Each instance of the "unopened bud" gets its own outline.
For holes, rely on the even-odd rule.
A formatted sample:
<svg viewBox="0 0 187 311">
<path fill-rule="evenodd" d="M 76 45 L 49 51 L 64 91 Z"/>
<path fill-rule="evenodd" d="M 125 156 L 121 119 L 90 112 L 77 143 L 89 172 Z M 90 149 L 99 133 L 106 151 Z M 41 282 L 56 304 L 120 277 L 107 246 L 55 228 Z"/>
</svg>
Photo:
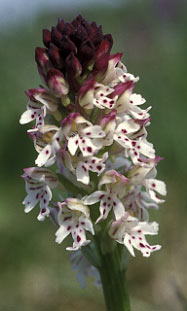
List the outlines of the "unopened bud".
<svg viewBox="0 0 187 311">
<path fill-rule="evenodd" d="M 58 21 L 57 26 L 56 26 L 59 31 L 62 32 L 64 28 L 64 24 L 65 24 L 62 18 L 59 18 Z"/>
<path fill-rule="evenodd" d="M 58 30 L 56 27 L 52 27 L 51 34 L 51 38 L 52 42 L 54 42 L 58 47 L 60 40 L 61 42 L 61 40 L 63 36 L 61 32 L 59 31 Z"/>
<path fill-rule="evenodd" d="M 34 89 L 30 89 L 26 92 L 25 92 L 29 100 L 30 101 L 35 103 L 39 103 L 45 105 L 48 110 L 52 112 L 56 111 L 58 106 L 58 102 L 57 100 L 49 91 L 42 87 Z"/>
<path fill-rule="evenodd" d="M 35 59 L 37 63 L 38 67 L 38 70 L 40 74 L 44 80 L 44 82 L 48 71 L 52 66 L 48 56 L 46 52 L 46 49 L 44 48 L 37 47 L 35 51 Z"/>
<path fill-rule="evenodd" d="M 50 69 L 47 75 L 47 84 L 48 86 L 52 91 L 55 95 L 56 97 L 60 97 L 68 94 L 69 90 L 69 86 L 66 80 L 65 80 L 63 75 L 59 70 L 55 69 Z"/>
<path fill-rule="evenodd" d="M 61 58 L 59 49 L 52 43 L 51 42 L 48 50 L 49 57 L 54 66 L 58 68 L 62 68 L 63 66 L 62 58 Z"/>
<path fill-rule="evenodd" d="M 95 62 L 94 67 L 94 71 L 95 75 L 102 76 L 103 76 L 106 71 L 108 67 L 108 63 L 110 55 L 110 53 L 112 45 L 111 40 L 110 40 L 107 38 L 103 40 L 99 46 L 96 52 Z"/>
<path fill-rule="evenodd" d="M 46 47 L 49 47 L 49 45 L 51 41 L 51 32 L 47 29 L 43 29 L 43 42 Z"/>
<path fill-rule="evenodd" d="M 79 92 L 78 99 L 80 106 L 85 108 L 87 109 L 92 108 L 92 104 L 94 96 L 94 89 L 96 82 L 93 78 L 92 76 L 88 81 L 86 81 L 80 89 Z"/>
<path fill-rule="evenodd" d="M 79 87 L 80 87 L 76 79 L 78 77 L 79 77 L 82 71 L 82 67 L 80 63 L 76 57 L 75 57 L 73 53 L 69 53 L 71 54 L 66 58 L 66 64 L 65 64 L 68 77 L 68 82 L 69 80 L 70 85 L 76 93 L 77 90 L 78 92 Z"/>
</svg>

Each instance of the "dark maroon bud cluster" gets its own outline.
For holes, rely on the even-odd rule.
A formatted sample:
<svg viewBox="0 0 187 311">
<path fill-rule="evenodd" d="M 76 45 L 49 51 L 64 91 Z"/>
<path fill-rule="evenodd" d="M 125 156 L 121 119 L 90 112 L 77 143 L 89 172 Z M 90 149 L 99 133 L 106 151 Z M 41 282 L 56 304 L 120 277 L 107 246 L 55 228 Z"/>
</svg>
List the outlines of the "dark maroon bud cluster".
<svg viewBox="0 0 187 311">
<path fill-rule="evenodd" d="M 103 73 L 107 70 L 110 53 L 113 43 L 112 36 L 109 34 L 103 36 L 102 27 L 97 25 L 95 22 L 89 23 L 79 14 L 71 23 L 65 23 L 60 17 L 56 26 L 57 27 L 52 27 L 51 31 L 44 29 L 43 32 L 43 42 L 46 48 L 37 47 L 35 53 L 35 57 L 38 67 L 39 72 L 47 85 L 47 79 L 48 71 L 53 68 L 59 71 L 59 77 L 61 73 L 67 82 L 68 81 L 70 87 L 70 91 L 77 92 L 81 86 L 81 82 L 88 78 L 90 73 L 96 76 Z"/>
</svg>

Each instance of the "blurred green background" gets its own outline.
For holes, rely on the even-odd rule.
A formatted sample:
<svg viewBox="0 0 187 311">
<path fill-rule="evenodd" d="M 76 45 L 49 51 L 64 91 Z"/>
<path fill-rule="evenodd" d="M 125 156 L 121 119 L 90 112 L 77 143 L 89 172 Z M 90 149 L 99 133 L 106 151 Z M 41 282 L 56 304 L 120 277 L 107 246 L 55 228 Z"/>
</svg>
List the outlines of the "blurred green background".
<svg viewBox="0 0 187 311">
<path fill-rule="evenodd" d="M 104 33 L 112 33 L 114 40 L 113 52 L 123 51 L 123 59 L 130 73 L 141 76 L 135 90 L 140 93 L 147 99 L 147 105 L 152 105 L 152 123 L 149 129 L 149 140 L 154 143 L 158 155 L 166 158 L 158 165 L 158 178 L 166 181 L 168 190 L 167 202 L 156 212 L 152 212 L 151 219 L 160 222 L 159 236 L 154 237 L 154 243 L 159 243 L 164 246 L 161 251 L 153 254 L 149 259 L 138 256 L 131 259 L 127 275 L 133 311 L 182 311 L 187 310 L 187 278 L 186 274 L 187 260 L 187 192 L 186 187 L 187 173 L 187 140 L 186 127 L 187 105 L 186 80 L 187 46 L 186 38 L 187 20 L 187 4 L 182 1 L 172 0 L 133 1 L 118 2 L 112 6 L 105 4 L 97 6 L 93 0 L 80 8 L 73 6 L 68 9 L 59 0 L 59 6 L 39 13 L 11 25 L 9 18 L 0 31 L 0 102 L 1 127 L 0 136 L 1 142 L 0 155 L 1 159 L 0 190 L 1 194 L 0 207 L 0 311 L 41 311 L 104 310 L 102 292 L 94 287 L 90 279 L 85 289 L 81 289 L 69 264 L 68 254 L 65 250 L 66 243 L 60 246 L 54 242 L 55 227 L 48 220 L 43 223 L 37 221 L 37 209 L 28 215 L 24 214 L 21 202 L 25 196 L 24 183 L 20 176 L 24 167 L 33 166 L 36 155 L 32 144 L 26 132 L 27 126 L 20 126 L 18 122 L 20 114 L 24 111 L 27 99 L 23 91 L 41 84 L 34 59 L 34 50 L 36 46 L 42 46 L 42 29 L 55 25 L 58 17 L 62 17 L 68 22 L 80 13 L 87 19 L 103 25 Z"/>
</svg>

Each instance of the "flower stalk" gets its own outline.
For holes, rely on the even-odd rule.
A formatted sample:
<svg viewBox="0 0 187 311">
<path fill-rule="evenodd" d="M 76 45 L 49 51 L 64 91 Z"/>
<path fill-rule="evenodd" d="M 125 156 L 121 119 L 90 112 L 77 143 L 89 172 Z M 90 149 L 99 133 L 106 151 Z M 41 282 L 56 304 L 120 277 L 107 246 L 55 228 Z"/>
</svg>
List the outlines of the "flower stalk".
<svg viewBox="0 0 187 311">
<path fill-rule="evenodd" d="M 121 259 L 117 245 L 114 250 L 110 253 L 102 255 L 102 261 L 101 266 L 99 269 L 103 290 L 106 306 L 106 311 L 130 311 L 130 305 L 127 287 L 126 280 L 126 272 L 124 268 L 122 270 L 120 267 Z"/>
</svg>

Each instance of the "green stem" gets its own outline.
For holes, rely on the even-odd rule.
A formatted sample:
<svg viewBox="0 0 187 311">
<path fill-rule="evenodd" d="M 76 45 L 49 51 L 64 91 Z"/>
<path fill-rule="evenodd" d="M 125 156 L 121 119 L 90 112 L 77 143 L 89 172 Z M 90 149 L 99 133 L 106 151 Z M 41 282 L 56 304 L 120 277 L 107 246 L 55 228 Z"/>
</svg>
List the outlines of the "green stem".
<svg viewBox="0 0 187 311">
<path fill-rule="evenodd" d="M 101 259 L 101 267 L 99 267 L 99 270 L 102 283 L 104 296 L 106 305 L 106 311 L 130 311 L 129 297 L 128 296 L 127 287 L 125 277 L 125 268 L 121 269 L 121 258 L 117 245 L 114 250 L 110 253 L 102 254 Z"/>
<path fill-rule="evenodd" d="M 63 187 L 64 188 L 69 192 L 67 193 L 75 194 L 79 194 L 83 195 L 83 196 L 88 194 L 88 191 L 83 189 L 79 188 L 70 181 L 64 176 L 61 174 L 57 174 L 58 176 L 58 178 L 60 182 Z"/>
</svg>

